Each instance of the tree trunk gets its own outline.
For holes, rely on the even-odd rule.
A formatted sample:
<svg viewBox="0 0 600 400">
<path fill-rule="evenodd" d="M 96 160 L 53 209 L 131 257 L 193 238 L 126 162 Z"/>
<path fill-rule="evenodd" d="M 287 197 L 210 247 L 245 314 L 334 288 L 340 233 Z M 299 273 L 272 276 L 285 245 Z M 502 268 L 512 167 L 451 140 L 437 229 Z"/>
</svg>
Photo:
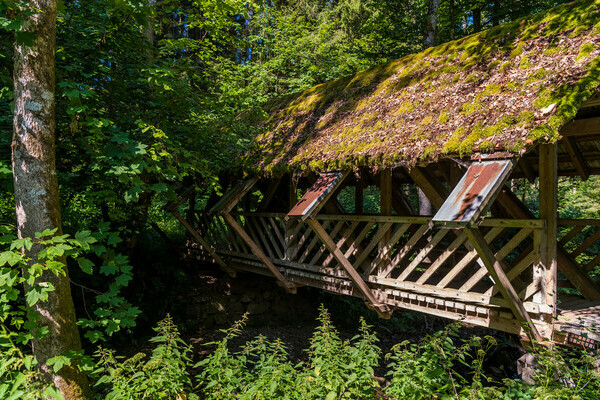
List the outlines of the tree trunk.
<svg viewBox="0 0 600 400">
<path fill-rule="evenodd" d="M 493 2 L 493 6 L 492 21 L 492 25 L 497 27 L 500 23 L 501 4 L 498 0 Z"/>
<path fill-rule="evenodd" d="M 423 44 L 425 48 L 431 47 L 435 44 L 437 25 L 438 14 L 439 4 L 439 0 L 428 0 L 428 12 L 426 20 L 424 36 L 424 40 Z"/>
<path fill-rule="evenodd" d="M 472 10 L 473 16 L 473 28 L 475 33 L 480 32 L 481 30 L 481 12 L 482 12 L 481 8 L 477 8 Z"/>
<path fill-rule="evenodd" d="M 450 31 L 450 39 L 452 42 L 455 38 L 455 35 L 456 17 L 454 0 L 450 0 L 449 9 L 450 17 L 449 15 Z"/>
<path fill-rule="evenodd" d="M 54 65 L 57 0 L 30 0 L 32 15 L 26 16 L 24 30 L 34 34 L 35 38 L 32 46 L 19 42 L 15 43 L 14 66 L 14 132 L 12 146 L 12 159 L 18 231 L 18 237 L 33 237 L 36 232 L 56 228 L 61 234 L 61 218 L 59 205 L 58 186 L 55 164 L 55 138 Z M 56 373 L 45 364 L 48 359 L 71 350 L 81 350 L 80 338 L 76 325 L 76 319 L 68 275 L 58 277 L 46 272 L 39 280 L 51 283 L 54 287 L 46 302 L 38 302 L 35 307 L 41 316 L 39 326 L 45 326 L 50 330 L 45 339 L 33 341 L 33 351 L 43 371 L 67 400 L 88 398 L 89 386 L 85 375 L 73 367 L 66 365 Z M 34 245 L 29 255 L 34 261 L 40 248 Z"/>
</svg>

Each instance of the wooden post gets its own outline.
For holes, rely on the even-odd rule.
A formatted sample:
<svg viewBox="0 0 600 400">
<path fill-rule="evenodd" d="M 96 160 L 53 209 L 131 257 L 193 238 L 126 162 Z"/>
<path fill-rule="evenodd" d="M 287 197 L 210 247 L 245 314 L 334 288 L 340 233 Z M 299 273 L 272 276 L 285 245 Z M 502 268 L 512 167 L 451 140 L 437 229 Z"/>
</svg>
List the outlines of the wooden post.
<svg viewBox="0 0 600 400">
<path fill-rule="evenodd" d="M 511 309 L 513 313 L 522 325 L 525 330 L 532 339 L 540 343 L 543 339 L 530 317 L 508 278 L 500 261 L 495 257 L 486 240 L 478 228 L 467 228 L 465 231 L 471 243 L 475 248 L 489 273 L 494 280 L 499 290 Z"/>
<path fill-rule="evenodd" d="M 539 148 L 540 157 L 539 162 L 539 218 L 545 221 L 545 227 L 542 232 L 540 253 L 541 259 L 538 267 L 534 269 L 534 282 L 538 279 L 540 291 L 532 298 L 535 303 L 546 304 L 552 307 L 553 312 L 552 316 L 556 316 L 557 278 L 558 265 L 557 260 L 557 188 L 558 182 L 557 159 L 557 144 L 541 144 Z"/>
<path fill-rule="evenodd" d="M 385 169 L 380 176 L 380 215 L 385 216 L 392 216 L 392 173 L 391 169 Z M 390 246 L 391 230 L 388 230 L 379 243 L 378 248 L 380 257 L 387 252 L 387 247 Z M 386 267 L 389 262 L 389 257 L 385 257 L 385 261 L 380 264 L 377 273 L 381 272 L 382 269 Z"/>
<path fill-rule="evenodd" d="M 306 221 L 316 234 L 323 242 L 327 248 L 333 255 L 349 276 L 357 288 L 382 319 L 383 318 L 390 318 L 391 312 L 388 306 L 377 299 L 360 275 L 338 247 L 330 236 L 318 221 L 313 218 L 311 218 L 306 220 Z"/>
</svg>

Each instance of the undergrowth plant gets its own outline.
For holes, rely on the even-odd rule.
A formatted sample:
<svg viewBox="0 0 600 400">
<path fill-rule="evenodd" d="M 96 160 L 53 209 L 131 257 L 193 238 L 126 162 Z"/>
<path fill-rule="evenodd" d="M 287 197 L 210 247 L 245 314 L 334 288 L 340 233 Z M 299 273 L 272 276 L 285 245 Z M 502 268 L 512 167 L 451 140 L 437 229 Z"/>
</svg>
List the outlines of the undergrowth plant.
<svg viewBox="0 0 600 400">
<path fill-rule="evenodd" d="M 193 392 L 192 383 L 188 370 L 191 363 L 190 354 L 192 349 L 180 337 L 178 330 L 168 314 L 154 329 L 157 335 L 149 340 L 157 345 L 147 361 L 145 353 L 138 353 L 132 357 L 120 362 L 121 357 L 115 355 L 114 351 L 100 347 L 95 355 L 98 359 L 97 366 L 95 373 L 99 378 L 96 383 L 96 387 L 106 393 L 105 400 L 132 400 L 136 399 L 159 400 L 185 399 L 190 400 L 199 399 Z"/>
</svg>

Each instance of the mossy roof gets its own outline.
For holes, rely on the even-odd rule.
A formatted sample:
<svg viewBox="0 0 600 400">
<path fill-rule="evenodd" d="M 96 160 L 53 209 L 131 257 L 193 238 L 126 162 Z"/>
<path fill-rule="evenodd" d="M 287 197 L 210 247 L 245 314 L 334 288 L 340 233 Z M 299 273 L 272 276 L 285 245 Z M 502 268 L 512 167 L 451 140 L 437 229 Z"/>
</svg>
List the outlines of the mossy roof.
<svg viewBox="0 0 600 400">
<path fill-rule="evenodd" d="M 566 4 L 542 13 L 429 49 L 350 76 L 316 86 L 272 103 L 262 131 L 254 140 L 246 156 L 246 165 L 249 170 L 264 173 L 294 170 L 332 170 L 360 166 L 379 167 L 433 162 L 443 156 L 465 156 L 475 152 L 508 151 L 519 154 L 539 142 L 553 142 L 559 139 L 559 129 L 574 117 L 581 104 L 596 91 L 600 76 L 600 0 L 588 0 Z"/>
</svg>

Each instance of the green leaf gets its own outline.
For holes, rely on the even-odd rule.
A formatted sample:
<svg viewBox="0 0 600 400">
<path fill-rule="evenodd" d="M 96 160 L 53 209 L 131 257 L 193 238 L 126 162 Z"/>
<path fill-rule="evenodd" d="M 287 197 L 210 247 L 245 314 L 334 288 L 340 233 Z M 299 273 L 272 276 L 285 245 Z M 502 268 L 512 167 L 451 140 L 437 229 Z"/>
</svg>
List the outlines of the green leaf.
<svg viewBox="0 0 600 400">
<path fill-rule="evenodd" d="M 83 257 L 81 257 L 77 259 L 77 261 L 79 265 L 82 270 L 83 271 L 88 274 L 92 274 L 93 272 L 94 263 L 88 259 Z"/>
</svg>

